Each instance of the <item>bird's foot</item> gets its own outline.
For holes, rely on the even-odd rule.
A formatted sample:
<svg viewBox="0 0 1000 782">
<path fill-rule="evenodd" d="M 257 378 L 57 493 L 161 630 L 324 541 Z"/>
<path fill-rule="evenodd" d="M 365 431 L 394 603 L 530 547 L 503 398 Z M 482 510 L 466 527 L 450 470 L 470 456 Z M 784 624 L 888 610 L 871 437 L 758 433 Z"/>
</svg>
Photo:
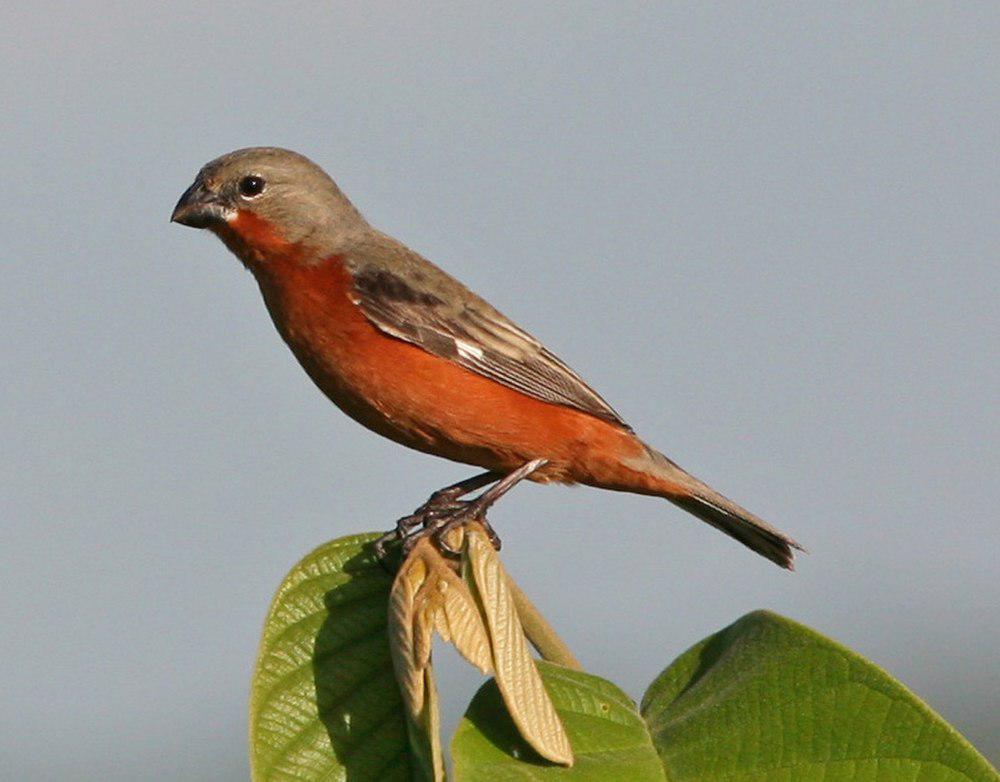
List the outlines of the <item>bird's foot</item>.
<svg viewBox="0 0 1000 782">
<path fill-rule="evenodd" d="M 445 515 L 460 510 L 466 503 L 459 501 L 461 497 L 477 489 L 499 480 L 503 476 L 492 472 L 486 472 L 445 487 L 435 492 L 418 508 L 411 514 L 398 519 L 394 529 L 386 533 L 375 541 L 374 548 L 380 559 L 385 559 L 387 544 L 395 540 L 404 541 L 418 528 L 426 528 Z"/>
<path fill-rule="evenodd" d="M 421 538 L 430 538 L 442 552 L 454 555 L 460 554 L 446 542 L 450 532 L 472 521 L 477 521 L 482 525 L 495 548 L 499 551 L 501 544 L 500 538 L 486 520 L 486 512 L 496 501 L 522 480 L 546 463 L 546 459 L 535 459 L 506 476 L 501 477 L 496 473 L 485 473 L 447 487 L 436 492 L 413 513 L 398 520 L 395 528 L 375 541 L 374 548 L 380 559 L 385 557 L 387 544 L 396 540 L 402 541 L 402 553 L 405 558 Z M 494 482 L 493 486 L 472 500 L 459 499 L 474 490 Z"/>
</svg>

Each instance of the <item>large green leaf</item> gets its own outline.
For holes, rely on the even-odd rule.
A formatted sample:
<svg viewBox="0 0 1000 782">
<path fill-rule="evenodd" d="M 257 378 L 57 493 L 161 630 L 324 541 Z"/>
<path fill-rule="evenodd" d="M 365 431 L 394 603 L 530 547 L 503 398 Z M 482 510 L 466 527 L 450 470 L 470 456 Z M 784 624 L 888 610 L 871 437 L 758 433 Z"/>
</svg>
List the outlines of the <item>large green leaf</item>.
<svg viewBox="0 0 1000 782">
<path fill-rule="evenodd" d="M 545 685 L 572 743 L 575 762 L 571 768 L 551 764 L 538 757 L 520 736 L 509 715 L 493 680 L 484 685 L 475 696 L 453 739 L 452 752 L 455 782 L 480 782 L 565 780 L 575 782 L 665 782 L 662 765 L 651 742 L 649 734 L 632 701 L 614 685 L 595 676 L 539 661 L 538 667 Z"/>
<path fill-rule="evenodd" d="M 254 780 L 309 782 L 315 780 L 358 782 L 419 779 L 417 757 L 411 753 L 404 713 L 394 675 L 386 631 L 388 596 L 392 579 L 371 554 L 369 544 L 377 536 L 370 534 L 339 539 L 318 548 L 296 565 L 281 584 L 267 617 L 252 685 L 250 712 L 251 765 Z"/>
<path fill-rule="evenodd" d="M 550 779 L 654 782 L 769 782 L 824 781 L 998 782 L 1000 776 L 959 734 L 898 682 L 860 656 L 793 622 L 763 611 L 748 615 L 690 649 L 661 674 L 645 694 L 640 715 L 623 692 L 602 679 L 543 662 L 537 663 L 546 689 L 569 736 L 576 761 L 572 768 L 545 763 L 521 739 L 492 681 L 479 690 L 453 740 L 455 782 Z M 251 692 L 251 763 L 254 780 L 341 780 L 353 782 L 429 779 L 431 747 L 419 726 L 407 723 L 392 665 L 387 634 L 387 609 L 392 579 L 370 552 L 373 533 L 341 539 L 320 547 L 296 565 L 279 588 L 266 621 Z"/>
<path fill-rule="evenodd" d="M 646 693 L 641 707 L 671 782 L 781 782 L 859 780 L 930 782 L 997 781 L 1000 777 L 960 735 L 897 681 L 859 655 L 790 620 L 762 611 L 748 615 L 687 651 L 657 678 Z"/>
</svg>

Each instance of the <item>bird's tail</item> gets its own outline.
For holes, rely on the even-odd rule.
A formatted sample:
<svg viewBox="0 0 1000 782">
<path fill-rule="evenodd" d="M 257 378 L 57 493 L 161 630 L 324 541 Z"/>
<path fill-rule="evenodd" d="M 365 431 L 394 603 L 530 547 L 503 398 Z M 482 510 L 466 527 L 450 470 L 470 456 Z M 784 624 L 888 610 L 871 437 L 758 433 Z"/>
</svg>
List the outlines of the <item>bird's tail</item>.
<svg viewBox="0 0 1000 782">
<path fill-rule="evenodd" d="M 794 550 L 804 551 L 802 546 L 761 519 L 719 493 L 681 468 L 665 456 L 647 446 L 648 456 L 639 463 L 629 459 L 631 469 L 638 469 L 647 476 L 643 492 L 661 496 L 737 540 L 749 548 L 786 569 L 793 570 Z"/>
</svg>

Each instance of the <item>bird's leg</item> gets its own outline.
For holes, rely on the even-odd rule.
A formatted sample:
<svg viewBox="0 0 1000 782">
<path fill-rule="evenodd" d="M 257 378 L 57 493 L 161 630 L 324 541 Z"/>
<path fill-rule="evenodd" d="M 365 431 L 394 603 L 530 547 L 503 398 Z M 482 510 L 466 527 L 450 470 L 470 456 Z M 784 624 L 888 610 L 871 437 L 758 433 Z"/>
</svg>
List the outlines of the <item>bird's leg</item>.
<svg viewBox="0 0 1000 782">
<path fill-rule="evenodd" d="M 385 534 L 375 541 L 374 548 L 380 560 L 385 558 L 385 545 L 394 540 L 402 540 L 404 559 L 418 541 L 425 537 L 431 537 L 441 550 L 456 555 L 460 553 L 450 547 L 445 539 L 448 532 L 472 520 L 481 523 L 495 548 L 499 550 L 502 541 L 486 520 L 486 513 L 491 506 L 518 483 L 527 477 L 546 463 L 546 459 L 539 458 L 528 462 L 506 476 L 491 472 L 480 474 L 434 492 L 428 500 L 413 513 L 398 520 L 395 529 Z M 495 484 L 473 500 L 463 501 L 460 497 L 490 483 Z"/>
<path fill-rule="evenodd" d="M 436 491 L 417 509 L 411 514 L 401 518 L 396 522 L 395 529 L 388 532 L 375 541 L 374 548 L 379 558 L 385 558 L 385 545 L 394 540 L 406 540 L 412 531 L 419 526 L 427 527 L 443 514 L 459 510 L 464 504 L 459 502 L 461 497 L 487 485 L 498 481 L 503 477 L 501 473 L 485 472 L 450 485 Z"/>
<path fill-rule="evenodd" d="M 446 538 L 448 532 L 473 520 L 481 523 L 495 549 L 500 550 L 501 540 L 486 520 L 486 513 L 492 505 L 511 489 L 546 463 L 547 459 L 539 458 L 528 462 L 503 478 L 473 500 L 461 503 L 461 507 L 434 521 L 430 527 L 408 538 L 404 544 L 404 550 L 412 546 L 411 540 L 430 533 L 441 549 L 447 553 L 456 554 L 460 553 L 448 545 Z"/>
<path fill-rule="evenodd" d="M 499 481 L 504 478 L 503 473 L 491 472 L 485 472 L 443 488 L 434 492 L 424 504 L 416 511 L 414 515 L 439 513 L 446 510 L 452 510 L 458 507 L 457 502 L 460 498 L 480 488 Z"/>
</svg>

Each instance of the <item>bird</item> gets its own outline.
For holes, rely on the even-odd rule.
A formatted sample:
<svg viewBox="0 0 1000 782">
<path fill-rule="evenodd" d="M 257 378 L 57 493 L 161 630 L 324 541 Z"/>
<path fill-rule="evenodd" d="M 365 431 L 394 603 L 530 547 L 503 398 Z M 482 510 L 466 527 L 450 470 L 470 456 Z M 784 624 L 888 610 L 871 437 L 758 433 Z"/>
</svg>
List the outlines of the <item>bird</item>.
<svg viewBox="0 0 1000 782">
<path fill-rule="evenodd" d="M 371 226 L 325 171 L 302 154 L 276 147 L 249 147 L 225 154 L 204 165 L 176 204 L 170 221 L 214 233 L 254 276 L 277 331 L 313 382 L 343 412 L 369 429 L 411 449 L 486 469 L 485 473 L 437 492 L 418 514 L 399 526 L 400 535 L 416 522 L 455 507 L 455 497 L 508 476 L 479 509 L 521 477 L 542 483 L 578 484 L 664 498 L 784 568 L 793 569 L 794 550 L 805 550 L 788 536 L 725 497 L 644 442 L 610 404 L 537 339 L 453 277 L 399 241 Z"/>
</svg>

